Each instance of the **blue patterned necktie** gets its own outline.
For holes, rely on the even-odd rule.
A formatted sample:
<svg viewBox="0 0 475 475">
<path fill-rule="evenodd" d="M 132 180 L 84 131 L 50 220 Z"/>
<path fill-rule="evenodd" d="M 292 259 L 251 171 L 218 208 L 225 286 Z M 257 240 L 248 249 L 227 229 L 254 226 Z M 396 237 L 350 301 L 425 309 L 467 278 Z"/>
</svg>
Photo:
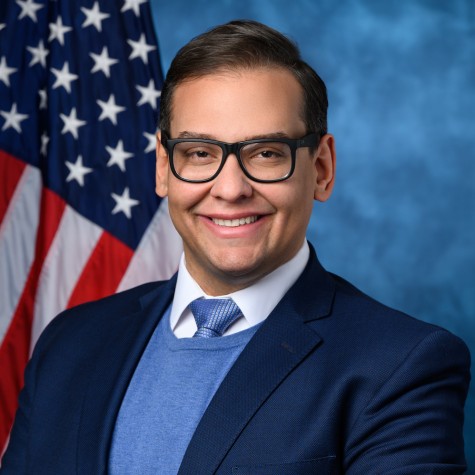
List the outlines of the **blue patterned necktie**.
<svg viewBox="0 0 475 475">
<path fill-rule="evenodd" d="M 242 315 L 242 312 L 232 299 L 204 299 L 200 298 L 195 300 L 190 304 L 190 308 L 194 316 L 198 329 L 195 333 L 194 337 L 210 338 L 222 336 L 228 327 L 238 318 Z"/>
</svg>

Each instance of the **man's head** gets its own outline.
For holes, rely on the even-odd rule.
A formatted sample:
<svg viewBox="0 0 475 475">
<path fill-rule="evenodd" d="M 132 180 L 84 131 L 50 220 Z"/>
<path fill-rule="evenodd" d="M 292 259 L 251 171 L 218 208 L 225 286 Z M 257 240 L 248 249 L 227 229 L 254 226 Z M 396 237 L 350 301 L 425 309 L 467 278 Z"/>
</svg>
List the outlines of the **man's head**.
<svg viewBox="0 0 475 475">
<path fill-rule="evenodd" d="M 226 294 L 250 285 L 293 257 L 303 243 L 314 200 L 324 201 L 330 196 L 333 184 L 335 158 L 333 136 L 326 134 L 326 89 L 316 74 L 299 57 L 296 47 L 276 31 L 254 22 L 234 22 L 213 30 L 192 41 L 179 52 L 167 77 L 162 102 L 161 130 L 158 134 L 157 153 L 157 194 L 169 197 L 170 216 L 183 240 L 187 269 L 208 295 Z M 313 107 L 309 105 L 303 84 L 312 83 Z M 245 145 L 228 145 L 244 141 L 253 142 Z M 290 164 L 296 165 L 294 169 L 282 172 Z"/>
<path fill-rule="evenodd" d="M 251 70 L 259 68 L 280 68 L 289 71 L 301 85 L 303 93 L 302 109 L 301 113 L 308 132 L 315 132 L 321 138 L 327 131 L 327 114 L 328 102 L 325 84 L 315 71 L 301 59 L 298 47 L 278 31 L 260 23 L 250 20 L 245 21 L 234 21 L 216 27 L 197 37 L 181 48 L 172 62 L 163 87 L 161 96 L 159 129 L 169 132 L 171 118 L 173 113 L 172 98 L 177 86 L 186 81 L 213 74 L 243 70 Z"/>
</svg>

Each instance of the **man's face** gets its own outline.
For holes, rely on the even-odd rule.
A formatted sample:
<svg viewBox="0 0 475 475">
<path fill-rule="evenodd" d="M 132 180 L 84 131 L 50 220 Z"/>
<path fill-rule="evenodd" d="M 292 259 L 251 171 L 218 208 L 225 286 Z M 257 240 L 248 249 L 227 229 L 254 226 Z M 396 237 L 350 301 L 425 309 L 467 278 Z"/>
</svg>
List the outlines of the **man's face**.
<svg viewBox="0 0 475 475">
<path fill-rule="evenodd" d="M 296 167 L 292 176 L 287 181 L 266 184 L 254 182 L 244 175 L 235 156 L 230 154 L 219 176 L 209 183 L 186 183 L 173 176 L 169 168 L 167 154 L 158 140 L 157 153 L 157 193 L 161 196 L 168 196 L 171 219 L 183 240 L 187 269 L 204 291 L 211 295 L 225 294 L 250 285 L 292 258 L 303 244 L 315 197 L 323 202 L 329 195 L 332 187 L 334 153 L 332 137 L 327 135 L 316 152 L 304 147 L 297 150 Z M 228 142 L 236 142 L 281 133 L 290 138 L 301 138 L 308 132 L 301 117 L 302 93 L 299 83 L 289 72 L 281 69 L 258 69 L 210 75 L 182 83 L 175 90 L 172 101 L 172 117 L 169 134 L 171 138 L 207 138 Z M 230 222 L 251 217 L 246 224 L 235 226 Z"/>
</svg>

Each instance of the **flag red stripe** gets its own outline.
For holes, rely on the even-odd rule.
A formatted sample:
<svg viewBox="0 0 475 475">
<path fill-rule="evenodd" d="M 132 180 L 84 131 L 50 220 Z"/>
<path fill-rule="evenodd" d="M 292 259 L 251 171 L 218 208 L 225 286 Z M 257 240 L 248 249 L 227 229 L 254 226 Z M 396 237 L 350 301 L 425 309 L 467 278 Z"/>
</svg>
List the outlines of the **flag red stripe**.
<svg viewBox="0 0 475 475">
<path fill-rule="evenodd" d="M 133 250 L 113 236 L 107 232 L 104 231 L 89 259 L 68 302 L 68 308 L 84 302 L 100 298 L 112 294 L 116 291 L 133 255 Z"/>
<path fill-rule="evenodd" d="M 0 188 L 0 223 L 2 222 L 18 183 L 26 167 L 26 163 L 21 161 L 1 150 L 0 151 L 0 176 L 2 179 L 2 185 Z"/>
<path fill-rule="evenodd" d="M 18 394 L 23 385 L 23 372 L 29 356 L 34 302 L 42 266 L 59 225 L 65 206 L 65 202 L 53 192 L 43 188 L 40 209 L 40 224 L 38 229 L 34 261 L 30 270 L 26 284 L 11 323 L 0 348 L 0 415 L 3 422 L 0 426 L 0 449 L 5 444 L 12 424 L 17 406 L 17 400 Z"/>
</svg>

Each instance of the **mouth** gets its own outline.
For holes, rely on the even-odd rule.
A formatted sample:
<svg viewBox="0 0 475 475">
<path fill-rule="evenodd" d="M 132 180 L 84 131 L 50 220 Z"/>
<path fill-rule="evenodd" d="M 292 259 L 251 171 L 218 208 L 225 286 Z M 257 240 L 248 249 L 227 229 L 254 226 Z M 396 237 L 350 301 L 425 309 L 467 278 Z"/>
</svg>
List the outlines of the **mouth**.
<svg viewBox="0 0 475 475">
<path fill-rule="evenodd" d="M 258 220 L 258 216 L 254 215 L 255 216 L 249 216 L 236 219 L 222 219 L 212 218 L 213 223 L 219 226 L 228 227 L 237 227 L 245 225 L 254 223 Z"/>
</svg>

